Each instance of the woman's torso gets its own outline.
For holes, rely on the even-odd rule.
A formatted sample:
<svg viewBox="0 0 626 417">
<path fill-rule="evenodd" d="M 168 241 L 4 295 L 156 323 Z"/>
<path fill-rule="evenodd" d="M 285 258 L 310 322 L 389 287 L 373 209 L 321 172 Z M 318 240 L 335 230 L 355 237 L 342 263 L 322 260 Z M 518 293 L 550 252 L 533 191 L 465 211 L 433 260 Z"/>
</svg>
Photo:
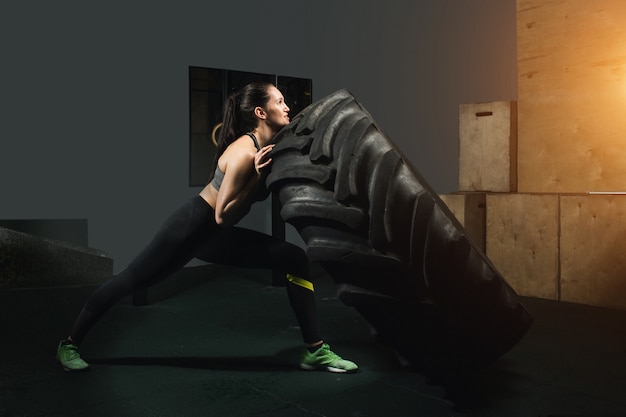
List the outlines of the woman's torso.
<svg viewBox="0 0 626 417">
<path fill-rule="evenodd" d="M 246 158 L 248 151 L 253 152 L 252 155 L 261 148 L 260 147 L 256 138 L 253 134 L 249 133 L 240 137 L 228 146 L 218 160 L 215 175 L 219 176 L 221 174 L 219 181 L 212 181 L 203 188 L 199 195 L 215 210 L 218 194 L 223 178 L 226 174 L 228 163 L 231 158 Z M 253 156 L 250 160 L 251 168 L 254 168 L 254 159 Z M 251 144 L 254 148 L 250 148 Z"/>
</svg>

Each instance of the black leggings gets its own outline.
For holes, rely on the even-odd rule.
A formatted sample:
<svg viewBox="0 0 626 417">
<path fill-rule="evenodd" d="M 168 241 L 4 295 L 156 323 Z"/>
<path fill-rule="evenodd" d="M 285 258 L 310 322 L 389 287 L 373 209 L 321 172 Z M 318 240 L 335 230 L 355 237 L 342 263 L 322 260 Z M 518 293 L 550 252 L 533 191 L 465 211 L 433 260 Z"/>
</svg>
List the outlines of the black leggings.
<svg viewBox="0 0 626 417">
<path fill-rule="evenodd" d="M 170 216 L 150 243 L 130 264 L 124 271 L 99 287 L 88 299 L 75 324 L 71 334 L 73 342 L 79 345 L 88 331 L 110 308 L 122 298 L 133 293 L 136 289 L 153 285 L 183 268 L 191 259 L 196 258 L 206 262 L 243 267 L 277 269 L 283 273 L 309 280 L 308 258 L 301 248 L 266 234 L 247 229 L 235 227 L 221 227 L 216 224 L 213 210 L 209 204 L 198 195 L 185 204 Z M 286 280 L 287 294 L 300 326 L 305 343 L 310 344 L 322 340 L 317 318 L 313 291 Z"/>
</svg>

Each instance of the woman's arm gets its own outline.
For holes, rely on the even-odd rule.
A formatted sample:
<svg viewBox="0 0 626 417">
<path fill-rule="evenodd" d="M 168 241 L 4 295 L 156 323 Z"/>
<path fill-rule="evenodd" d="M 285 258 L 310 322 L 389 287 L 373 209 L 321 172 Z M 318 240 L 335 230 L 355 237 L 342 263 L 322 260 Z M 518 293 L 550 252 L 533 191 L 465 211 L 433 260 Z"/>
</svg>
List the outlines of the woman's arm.
<svg viewBox="0 0 626 417">
<path fill-rule="evenodd" d="M 215 218 L 217 223 L 224 226 L 230 226 L 236 224 L 250 209 L 252 203 L 252 199 L 259 185 L 264 181 L 266 173 L 264 171 L 272 162 L 271 158 L 266 157 L 274 145 L 270 145 L 263 148 L 256 153 L 240 152 L 234 154 L 229 157 L 225 169 L 225 175 L 217 197 L 215 211 Z"/>
</svg>

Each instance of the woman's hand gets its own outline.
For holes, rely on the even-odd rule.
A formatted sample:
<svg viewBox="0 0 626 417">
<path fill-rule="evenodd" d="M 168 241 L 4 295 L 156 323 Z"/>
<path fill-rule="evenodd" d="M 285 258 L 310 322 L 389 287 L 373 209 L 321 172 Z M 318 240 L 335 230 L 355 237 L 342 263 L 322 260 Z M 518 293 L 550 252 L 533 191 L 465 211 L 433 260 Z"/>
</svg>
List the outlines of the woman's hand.
<svg viewBox="0 0 626 417">
<path fill-rule="evenodd" d="M 268 156 L 275 144 L 270 144 L 262 148 L 255 154 L 254 163 L 255 170 L 257 174 L 261 174 L 263 170 L 265 170 L 272 163 L 272 159 Z"/>
</svg>

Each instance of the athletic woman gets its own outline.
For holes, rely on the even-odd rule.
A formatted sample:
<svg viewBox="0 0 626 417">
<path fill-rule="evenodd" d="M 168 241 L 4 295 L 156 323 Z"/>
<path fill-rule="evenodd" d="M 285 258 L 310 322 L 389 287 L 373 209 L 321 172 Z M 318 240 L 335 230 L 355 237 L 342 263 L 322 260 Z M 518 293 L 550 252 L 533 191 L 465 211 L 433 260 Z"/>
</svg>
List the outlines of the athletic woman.
<svg viewBox="0 0 626 417">
<path fill-rule="evenodd" d="M 289 109 L 281 93 L 274 85 L 267 83 L 252 83 L 230 96 L 224 105 L 224 116 L 219 136 L 212 180 L 202 191 L 170 216 L 150 243 L 129 265 L 125 270 L 101 286 L 90 296 L 80 313 L 69 336 L 60 342 L 57 349 L 57 359 L 66 371 L 81 371 L 89 369 L 89 364 L 81 358 L 78 348 L 89 330 L 114 304 L 137 289 L 151 286 L 178 271 L 194 257 L 207 262 L 246 267 L 277 269 L 284 273 L 288 298 L 300 326 L 305 345 L 299 367 L 309 370 L 326 370 L 332 372 L 355 372 L 358 368 L 356 364 L 344 359 L 332 352 L 321 336 L 316 311 L 313 287 L 309 275 L 308 260 L 303 250 L 296 246 L 262 233 L 234 226 L 249 210 L 252 203 L 268 196 L 264 183 L 272 160 L 269 156 L 272 146 L 271 141 L 280 129 L 289 123 Z"/>
</svg>

